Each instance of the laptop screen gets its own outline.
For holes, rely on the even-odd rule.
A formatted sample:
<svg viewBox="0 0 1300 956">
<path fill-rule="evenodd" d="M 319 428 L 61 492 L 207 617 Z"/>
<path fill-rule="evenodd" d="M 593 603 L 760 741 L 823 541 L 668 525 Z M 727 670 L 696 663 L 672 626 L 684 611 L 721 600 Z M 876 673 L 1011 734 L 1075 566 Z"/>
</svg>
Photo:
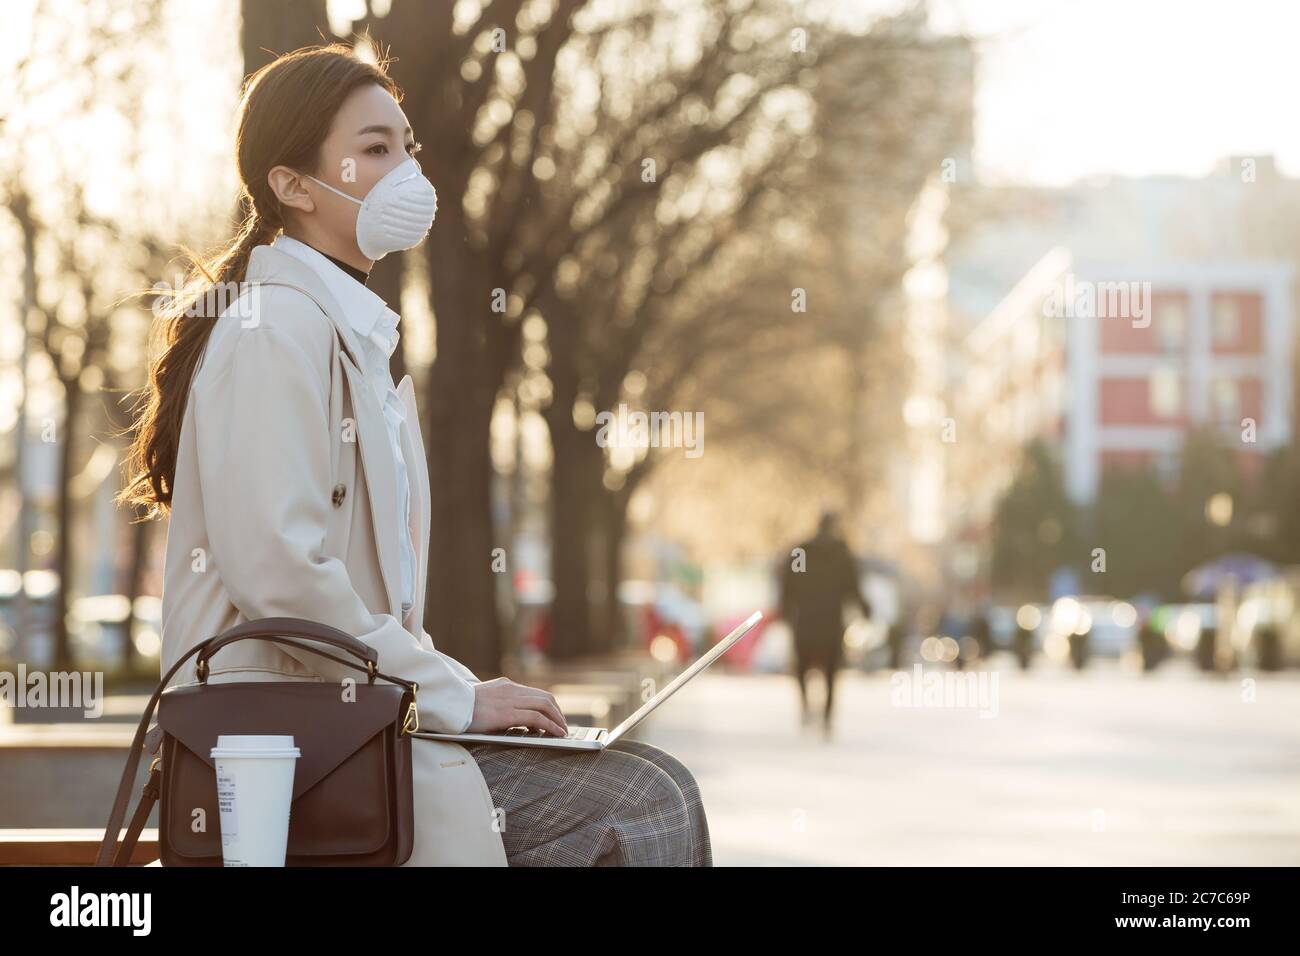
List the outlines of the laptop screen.
<svg viewBox="0 0 1300 956">
<path fill-rule="evenodd" d="M 667 685 L 615 728 L 606 739 L 607 744 L 612 743 L 624 733 L 631 729 L 664 701 L 695 676 L 713 663 L 742 637 L 762 618 L 762 612 L 756 611 L 696 661 L 685 671 Z"/>
</svg>

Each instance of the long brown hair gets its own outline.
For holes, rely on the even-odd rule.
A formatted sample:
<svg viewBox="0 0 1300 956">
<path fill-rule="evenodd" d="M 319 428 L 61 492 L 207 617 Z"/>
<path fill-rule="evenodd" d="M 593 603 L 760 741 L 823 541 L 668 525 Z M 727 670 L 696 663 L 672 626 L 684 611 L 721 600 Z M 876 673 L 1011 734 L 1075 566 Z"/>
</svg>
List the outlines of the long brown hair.
<svg viewBox="0 0 1300 956">
<path fill-rule="evenodd" d="M 191 379 L 218 317 L 200 305 L 213 300 L 208 291 L 244 280 L 252 249 L 270 242 L 284 226 L 279 205 L 266 177 L 277 164 L 305 170 L 317 168 L 320 148 L 342 103 L 354 90 L 370 82 L 381 85 L 400 101 L 401 90 L 386 72 L 387 60 L 381 55 L 377 64 L 365 62 L 348 46 L 335 44 L 303 48 L 278 58 L 247 78 L 240 100 L 236 152 L 243 220 L 234 238 L 205 258 L 190 256 L 190 269 L 182 289 L 174 292 L 158 312 L 150 335 L 151 349 L 162 348 L 135 408 L 131 444 L 124 464 L 125 484 L 116 502 L 144 509 L 144 517 L 154 518 L 170 511 L 181 428 Z"/>
</svg>

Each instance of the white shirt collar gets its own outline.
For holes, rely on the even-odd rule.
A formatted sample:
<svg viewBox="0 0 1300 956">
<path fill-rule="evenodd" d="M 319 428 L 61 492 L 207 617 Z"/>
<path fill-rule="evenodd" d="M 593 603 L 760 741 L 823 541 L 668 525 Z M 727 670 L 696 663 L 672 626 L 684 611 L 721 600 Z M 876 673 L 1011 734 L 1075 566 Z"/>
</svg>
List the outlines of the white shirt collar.
<svg viewBox="0 0 1300 956">
<path fill-rule="evenodd" d="M 399 338 L 397 327 L 400 317 L 374 292 L 339 268 L 325 256 L 310 246 L 282 233 L 270 244 L 275 248 L 292 256 L 315 270 L 343 310 L 349 323 L 361 337 L 371 339 L 390 356 L 395 349 Z"/>
</svg>

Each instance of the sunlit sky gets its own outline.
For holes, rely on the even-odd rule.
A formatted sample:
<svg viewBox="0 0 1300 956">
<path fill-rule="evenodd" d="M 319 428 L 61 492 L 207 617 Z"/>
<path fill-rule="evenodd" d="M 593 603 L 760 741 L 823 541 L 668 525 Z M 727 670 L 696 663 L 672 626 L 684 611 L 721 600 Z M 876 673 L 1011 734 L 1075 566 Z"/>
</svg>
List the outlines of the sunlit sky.
<svg viewBox="0 0 1300 956">
<path fill-rule="evenodd" d="M 998 180 L 1061 183 L 1105 173 L 1205 175 L 1223 155 L 1272 153 L 1287 174 L 1300 175 L 1300 119 L 1294 101 L 1300 86 L 1300 58 L 1294 49 L 1300 26 L 1300 5 L 1286 0 L 931 0 L 933 25 L 942 32 L 963 31 L 978 38 L 980 55 L 977 80 L 975 160 L 981 176 Z M 870 15 L 899 7 L 905 0 L 814 0 L 832 3 L 837 13 Z M 222 4 L 219 0 L 178 0 L 175 14 L 209 21 Z M 340 27 L 361 0 L 331 0 L 331 13 Z M 0 38 L 0 50 L 8 61 L 24 39 L 18 29 Z M 16 4 L 10 22 L 22 24 L 33 0 Z"/>
<path fill-rule="evenodd" d="M 963 0 L 934 0 L 934 24 L 942 30 L 959 29 L 984 39 L 977 83 L 976 164 L 982 176 L 1057 184 L 1104 173 L 1205 175 L 1222 155 L 1272 153 L 1285 173 L 1300 174 L 1300 112 L 1295 105 L 1300 86 L 1300 58 L 1296 51 L 1300 5 L 1284 0 Z"/>
</svg>

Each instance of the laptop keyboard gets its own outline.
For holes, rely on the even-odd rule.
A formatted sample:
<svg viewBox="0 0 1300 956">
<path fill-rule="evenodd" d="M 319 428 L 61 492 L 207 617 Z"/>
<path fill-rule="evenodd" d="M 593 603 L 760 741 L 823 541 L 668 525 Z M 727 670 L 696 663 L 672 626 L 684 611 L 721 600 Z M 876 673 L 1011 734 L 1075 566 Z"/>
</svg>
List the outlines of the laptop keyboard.
<svg viewBox="0 0 1300 956">
<path fill-rule="evenodd" d="M 542 729 L 532 729 L 521 727 L 507 729 L 502 734 L 503 736 L 520 737 L 552 738 L 559 739 Z M 570 728 L 564 739 L 575 740 L 582 740 L 589 739 L 594 736 L 596 732 L 595 728 L 581 727 Z"/>
</svg>

